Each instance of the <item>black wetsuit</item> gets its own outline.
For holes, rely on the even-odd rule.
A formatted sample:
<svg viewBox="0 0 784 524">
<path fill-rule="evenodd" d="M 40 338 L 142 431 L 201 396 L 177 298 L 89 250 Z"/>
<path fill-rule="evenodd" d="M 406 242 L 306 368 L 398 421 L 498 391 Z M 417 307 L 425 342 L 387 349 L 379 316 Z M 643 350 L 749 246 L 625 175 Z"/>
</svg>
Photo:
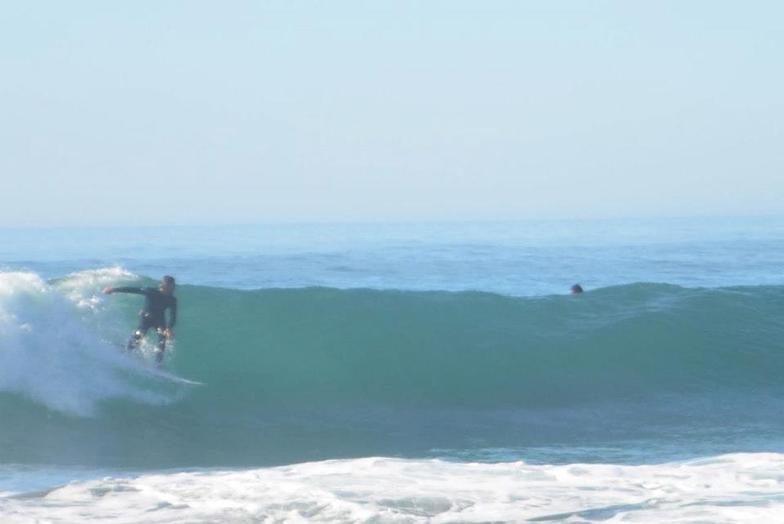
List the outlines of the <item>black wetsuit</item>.
<svg viewBox="0 0 784 524">
<path fill-rule="evenodd" d="M 113 289 L 113 292 L 139 294 L 145 296 L 145 303 L 143 308 L 140 312 L 140 322 L 136 331 L 128 341 L 127 350 L 137 349 L 141 340 L 150 328 L 155 328 L 158 332 L 158 351 L 156 356 L 158 361 L 162 360 L 167 338 L 163 334 L 163 330 L 174 327 L 177 317 L 177 300 L 175 296 L 162 293 L 159 289 L 150 287 L 143 288 L 135 287 L 121 287 Z M 166 323 L 165 312 L 169 308 L 169 319 Z"/>
</svg>

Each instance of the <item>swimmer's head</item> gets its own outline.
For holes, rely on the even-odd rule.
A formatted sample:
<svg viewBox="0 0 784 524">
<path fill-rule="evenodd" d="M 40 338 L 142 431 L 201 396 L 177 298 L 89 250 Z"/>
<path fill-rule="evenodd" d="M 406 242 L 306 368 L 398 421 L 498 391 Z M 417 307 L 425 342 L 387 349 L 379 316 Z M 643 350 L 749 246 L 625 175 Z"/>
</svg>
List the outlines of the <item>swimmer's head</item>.
<svg viewBox="0 0 784 524">
<path fill-rule="evenodd" d="M 571 294 L 575 295 L 578 294 L 583 293 L 584 290 L 580 284 L 574 284 L 571 288 Z"/>
</svg>

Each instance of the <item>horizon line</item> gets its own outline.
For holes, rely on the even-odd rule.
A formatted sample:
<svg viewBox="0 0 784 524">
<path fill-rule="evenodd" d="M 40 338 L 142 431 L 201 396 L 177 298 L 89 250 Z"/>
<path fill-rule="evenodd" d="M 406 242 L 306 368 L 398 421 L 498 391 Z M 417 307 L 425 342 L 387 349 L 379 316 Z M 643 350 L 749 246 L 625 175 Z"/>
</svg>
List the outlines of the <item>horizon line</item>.
<svg viewBox="0 0 784 524">
<path fill-rule="evenodd" d="M 534 223 L 551 222 L 609 222 L 630 221 L 727 220 L 731 219 L 746 220 L 784 219 L 784 213 L 762 213 L 758 214 L 707 214 L 685 215 L 662 215 L 584 216 L 494 218 L 456 218 L 446 219 L 442 218 L 414 219 L 364 219 L 358 220 L 344 219 L 310 220 L 269 219 L 251 220 L 221 221 L 212 223 L 197 221 L 190 221 L 133 224 L 125 222 L 118 222 L 103 224 L 68 223 L 64 224 L 28 224 L 8 225 L 0 224 L 0 230 L 72 229 L 99 229 L 192 228 L 227 227 L 280 226 L 286 227 L 299 226 L 360 226 L 383 225 L 437 225 L 482 224 Z"/>
</svg>

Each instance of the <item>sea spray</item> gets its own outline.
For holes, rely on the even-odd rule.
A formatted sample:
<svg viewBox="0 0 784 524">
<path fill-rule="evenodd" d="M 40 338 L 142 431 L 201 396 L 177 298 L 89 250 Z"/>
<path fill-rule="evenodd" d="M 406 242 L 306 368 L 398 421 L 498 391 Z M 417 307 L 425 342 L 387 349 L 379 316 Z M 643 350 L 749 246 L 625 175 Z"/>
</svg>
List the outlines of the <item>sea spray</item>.
<svg viewBox="0 0 784 524">
<path fill-rule="evenodd" d="M 75 416 L 94 416 L 101 401 L 113 398 L 123 398 L 159 404 L 168 401 L 158 393 L 141 387 L 134 387 L 123 377 L 139 370 L 139 365 L 121 355 L 103 336 L 109 326 L 97 324 L 96 320 L 101 318 L 94 303 L 87 299 L 72 285 L 51 285 L 32 273 L 0 273 L 0 354 L 2 361 L 0 368 L 0 392 L 14 394 L 31 400 L 49 409 Z M 86 275 L 78 274 L 68 284 L 84 279 Z M 102 279 L 89 279 L 87 286 L 93 286 Z M 4 420 L 10 426 L 14 421 Z"/>
</svg>

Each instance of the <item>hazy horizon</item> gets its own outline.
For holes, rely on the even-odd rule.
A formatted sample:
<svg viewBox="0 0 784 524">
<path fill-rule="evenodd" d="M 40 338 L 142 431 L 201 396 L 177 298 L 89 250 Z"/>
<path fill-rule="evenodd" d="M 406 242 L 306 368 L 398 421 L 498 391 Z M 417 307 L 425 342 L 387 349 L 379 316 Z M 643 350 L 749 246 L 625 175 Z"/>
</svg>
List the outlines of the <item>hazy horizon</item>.
<svg viewBox="0 0 784 524">
<path fill-rule="evenodd" d="M 277 226 L 286 227 L 349 226 L 422 226 L 435 225 L 456 226 L 462 224 L 471 225 L 514 224 L 529 225 L 539 223 L 630 223 L 681 222 L 695 224 L 702 222 L 727 221 L 759 221 L 775 223 L 784 221 L 784 213 L 768 213 L 770 214 L 679 215 L 657 216 L 631 215 L 579 217 L 575 216 L 501 218 L 429 218 L 423 219 L 402 217 L 395 219 L 333 219 L 317 220 L 273 219 L 250 221 L 210 221 L 154 222 L 144 223 L 140 221 L 92 223 L 77 222 L 67 223 L 47 223 L 7 225 L 0 224 L 0 230 L 115 229 L 197 228 L 226 227 L 254 227 Z"/>
</svg>

